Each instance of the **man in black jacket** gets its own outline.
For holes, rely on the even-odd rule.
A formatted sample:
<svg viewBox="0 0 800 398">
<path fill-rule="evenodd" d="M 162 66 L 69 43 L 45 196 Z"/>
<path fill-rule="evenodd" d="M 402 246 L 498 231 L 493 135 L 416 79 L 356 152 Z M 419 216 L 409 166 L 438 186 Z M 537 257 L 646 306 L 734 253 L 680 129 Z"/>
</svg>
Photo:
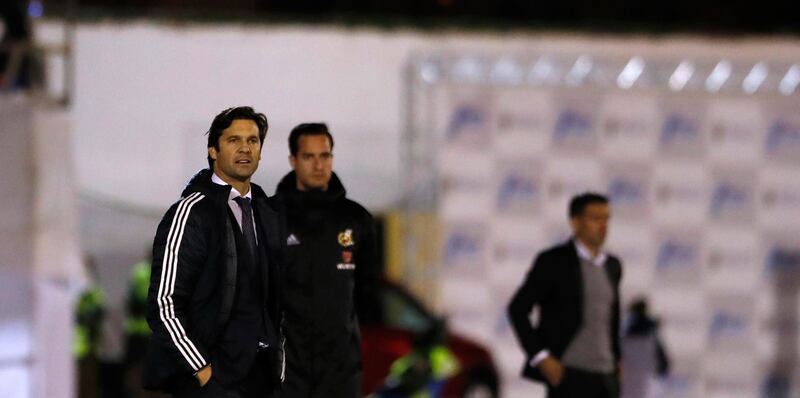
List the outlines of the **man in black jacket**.
<svg viewBox="0 0 800 398">
<path fill-rule="evenodd" d="M 279 183 L 275 200 L 281 213 L 286 215 L 287 234 L 283 236 L 287 249 L 287 264 L 285 269 L 284 301 L 287 368 L 285 383 L 279 396 L 297 398 L 323 397 L 328 398 L 360 398 L 361 368 L 360 339 L 355 303 L 361 300 L 376 301 L 374 291 L 378 274 L 377 251 L 373 220 L 369 212 L 352 200 L 347 199 L 344 187 L 332 169 L 333 157 L 333 138 L 325 124 L 312 123 L 298 125 L 291 133 L 289 139 L 291 172 Z"/>
<path fill-rule="evenodd" d="M 607 197 L 587 192 L 573 198 L 570 204 L 569 215 L 574 236 L 570 241 L 542 252 L 537 257 L 523 284 L 515 294 L 508 307 L 508 313 L 516 336 L 525 351 L 527 358 L 523 371 L 523 377 L 547 383 L 548 398 L 571 397 L 602 398 L 615 398 L 619 396 L 619 365 L 620 355 L 619 332 L 620 313 L 619 308 L 619 285 L 623 269 L 619 260 L 603 251 L 610 211 Z M 531 324 L 530 315 L 534 306 L 539 306 L 539 321 L 535 327 Z"/>
<path fill-rule="evenodd" d="M 281 249 L 279 220 L 262 189 L 249 181 L 258 166 L 262 146 L 268 127 L 266 117 L 249 107 L 228 108 L 215 117 L 208 132 L 208 160 L 210 168 L 196 174 L 183 192 L 182 199 L 170 207 L 159 226 L 154 240 L 152 269 L 148 298 L 147 321 L 153 332 L 145 361 L 143 380 L 146 388 L 164 390 L 176 397 L 219 397 L 236 398 L 267 397 L 280 384 L 283 368 L 280 330 L 279 285 L 279 265 Z"/>
</svg>

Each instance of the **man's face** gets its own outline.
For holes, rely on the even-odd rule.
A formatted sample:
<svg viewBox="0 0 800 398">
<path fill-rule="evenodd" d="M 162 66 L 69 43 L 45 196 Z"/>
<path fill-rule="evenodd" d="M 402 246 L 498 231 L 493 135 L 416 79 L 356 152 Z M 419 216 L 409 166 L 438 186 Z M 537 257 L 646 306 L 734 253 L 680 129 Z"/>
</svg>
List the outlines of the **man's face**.
<svg viewBox="0 0 800 398">
<path fill-rule="evenodd" d="M 315 190 L 326 190 L 332 174 L 333 155 L 331 151 L 330 143 L 326 135 L 301 135 L 298 141 L 298 150 L 296 155 L 290 155 L 289 160 L 292 167 L 296 174 L 297 184 L 297 188 L 302 191 Z"/>
<path fill-rule="evenodd" d="M 232 121 L 231 125 L 223 131 L 218 143 L 219 149 L 212 147 L 208 148 L 208 155 L 215 160 L 213 165 L 214 171 L 220 178 L 229 183 L 231 180 L 243 182 L 248 182 L 256 170 L 260 160 L 261 144 L 257 125 L 254 121 L 247 119 L 237 119 Z"/>
<path fill-rule="evenodd" d="M 605 242 L 610 216 L 610 208 L 608 204 L 600 203 L 594 203 L 586 206 L 586 207 L 581 215 L 571 218 L 571 224 L 575 237 L 583 243 L 589 246 L 597 248 L 601 247 Z"/>
</svg>

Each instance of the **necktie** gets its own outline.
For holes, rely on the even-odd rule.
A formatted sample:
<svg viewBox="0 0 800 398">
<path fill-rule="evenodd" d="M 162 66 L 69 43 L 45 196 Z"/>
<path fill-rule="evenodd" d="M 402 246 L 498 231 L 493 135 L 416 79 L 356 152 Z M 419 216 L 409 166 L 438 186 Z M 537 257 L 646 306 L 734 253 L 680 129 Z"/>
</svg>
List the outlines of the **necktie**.
<svg viewBox="0 0 800 398">
<path fill-rule="evenodd" d="M 245 247 L 249 252 L 251 263 L 255 265 L 257 262 L 257 246 L 253 221 L 253 216 L 251 203 L 249 198 L 241 197 L 236 197 L 234 199 L 242 210 L 242 215 L 241 226 L 244 239 Z"/>
</svg>

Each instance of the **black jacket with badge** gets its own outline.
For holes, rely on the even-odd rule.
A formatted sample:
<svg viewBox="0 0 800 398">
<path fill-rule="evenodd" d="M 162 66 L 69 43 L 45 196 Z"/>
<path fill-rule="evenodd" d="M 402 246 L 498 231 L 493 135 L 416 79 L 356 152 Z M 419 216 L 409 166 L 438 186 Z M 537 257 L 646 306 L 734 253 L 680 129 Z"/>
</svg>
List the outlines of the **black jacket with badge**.
<svg viewBox="0 0 800 398">
<path fill-rule="evenodd" d="M 287 375 L 281 396 L 326 397 L 349 396 L 344 384 L 349 383 L 361 369 L 360 337 L 355 303 L 359 300 L 375 300 L 376 281 L 379 273 L 374 222 L 369 212 L 357 203 L 346 198 L 346 191 L 337 176 L 333 174 L 327 190 L 303 192 L 297 190 L 295 173 L 291 172 L 282 179 L 273 198 L 280 214 L 286 217 L 286 234 L 282 238 L 286 245 L 286 263 L 283 288 L 284 332 L 286 339 Z"/>
<path fill-rule="evenodd" d="M 237 258 L 237 244 L 241 239 L 241 232 L 227 204 L 231 186 L 214 184 L 211 180 L 212 171 L 204 169 L 194 176 L 183 192 L 181 200 L 171 206 L 159 224 L 154 241 L 151 279 L 148 295 L 147 321 L 153 332 L 145 359 L 143 373 L 143 385 L 149 389 L 171 390 L 208 364 L 213 364 L 212 380 L 227 371 L 216 367 L 221 355 L 222 339 L 230 335 L 230 323 L 238 316 L 240 296 L 236 288 L 249 281 L 243 281 L 241 263 Z M 258 281 L 252 285 L 263 293 L 255 304 L 256 314 L 261 311 L 263 315 L 255 318 L 264 320 L 263 328 L 257 324 L 252 326 L 271 348 L 268 355 L 271 359 L 265 376 L 275 385 L 279 384 L 283 365 L 283 353 L 281 348 L 279 292 L 281 260 L 280 224 L 276 212 L 272 209 L 264 192 L 259 186 L 251 183 L 253 212 L 259 242 Z M 241 365 L 229 360 L 234 367 Z"/>
</svg>

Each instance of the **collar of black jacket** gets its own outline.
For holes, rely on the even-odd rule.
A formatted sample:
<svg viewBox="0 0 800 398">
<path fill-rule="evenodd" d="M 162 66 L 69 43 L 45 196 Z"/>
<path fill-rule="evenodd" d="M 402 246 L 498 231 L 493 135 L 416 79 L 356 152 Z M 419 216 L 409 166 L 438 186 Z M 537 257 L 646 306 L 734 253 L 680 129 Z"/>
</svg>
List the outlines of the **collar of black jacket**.
<svg viewBox="0 0 800 398">
<path fill-rule="evenodd" d="M 295 172 L 291 171 L 282 178 L 276 189 L 276 194 L 280 194 L 285 196 L 291 201 L 311 205 L 321 205 L 331 203 L 346 196 L 346 191 L 337 174 L 333 172 L 328 185 L 328 189 L 324 191 L 300 191 L 297 189 L 296 176 Z"/>
<path fill-rule="evenodd" d="M 194 192 L 199 192 L 208 197 L 221 204 L 226 204 L 228 200 L 231 188 L 231 185 L 221 185 L 213 183 L 211 180 L 212 173 L 210 169 L 202 169 L 193 176 L 185 187 L 181 196 L 185 197 Z M 266 194 L 260 186 L 251 182 L 252 199 L 255 200 L 266 198 Z"/>
</svg>

